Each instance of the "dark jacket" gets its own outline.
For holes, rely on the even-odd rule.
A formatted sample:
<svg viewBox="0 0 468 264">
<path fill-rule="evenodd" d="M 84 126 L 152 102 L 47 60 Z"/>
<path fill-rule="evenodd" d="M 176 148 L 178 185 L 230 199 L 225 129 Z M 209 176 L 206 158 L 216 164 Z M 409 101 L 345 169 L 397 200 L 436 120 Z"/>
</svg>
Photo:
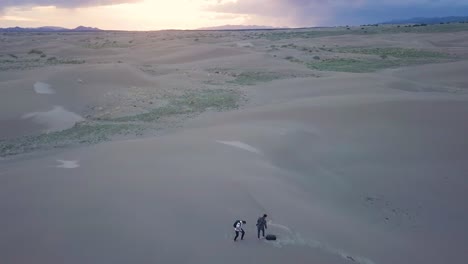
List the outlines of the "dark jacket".
<svg viewBox="0 0 468 264">
<path fill-rule="evenodd" d="M 258 226 L 256 227 L 260 229 L 267 228 L 267 222 L 265 217 L 261 217 L 259 219 L 258 217 L 257 223 L 256 225 Z"/>
</svg>

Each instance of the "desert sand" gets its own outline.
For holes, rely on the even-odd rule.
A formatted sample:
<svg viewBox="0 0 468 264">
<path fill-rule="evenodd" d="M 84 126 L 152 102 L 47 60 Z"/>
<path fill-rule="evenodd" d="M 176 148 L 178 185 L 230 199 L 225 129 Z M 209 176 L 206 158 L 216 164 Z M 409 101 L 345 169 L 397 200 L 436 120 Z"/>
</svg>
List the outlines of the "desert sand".
<svg viewBox="0 0 468 264">
<path fill-rule="evenodd" d="M 192 31 L 0 34 L 0 234 L 0 262 L 6 264 L 199 263 L 348 263 L 371 264 L 414 263 L 463 263 L 467 261 L 468 229 L 468 139 L 468 28 L 455 25 L 414 30 L 396 28 L 308 29 L 280 31 Z M 278 235 L 278 241 L 256 240 L 255 220 L 263 213 L 269 214 L 269 233 Z M 234 242 L 232 223 L 238 219 L 246 220 L 246 240 Z"/>
</svg>

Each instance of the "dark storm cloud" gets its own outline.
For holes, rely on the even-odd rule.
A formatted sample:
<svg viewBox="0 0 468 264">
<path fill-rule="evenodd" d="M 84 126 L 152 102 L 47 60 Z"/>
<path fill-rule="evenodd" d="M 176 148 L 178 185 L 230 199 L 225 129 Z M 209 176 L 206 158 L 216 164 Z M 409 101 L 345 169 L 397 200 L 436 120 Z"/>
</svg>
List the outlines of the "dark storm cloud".
<svg viewBox="0 0 468 264">
<path fill-rule="evenodd" d="M 291 23 L 296 25 L 327 24 L 339 23 L 343 22 L 345 16 L 347 21 L 359 21 L 374 20 L 383 15 L 394 18 L 419 16 L 423 15 L 428 16 L 439 16 L 439 10 L 444 10 L 442 15 L 459 14 L 461 9 L 467 11 L 468 5 L 468 0 L 239 0 L 235 2 L 219 0 L 218 4 L 210 6 L 209 10 L 223 13 L 242 14 L 254 16 L 268 17 L 272 19 L 283 17 L 288 17 Z M 411 12 L 402 12 L 402 10 L 411 10 Z M 375 9 L 375 15 L 372 14 Z"/>
</svg>

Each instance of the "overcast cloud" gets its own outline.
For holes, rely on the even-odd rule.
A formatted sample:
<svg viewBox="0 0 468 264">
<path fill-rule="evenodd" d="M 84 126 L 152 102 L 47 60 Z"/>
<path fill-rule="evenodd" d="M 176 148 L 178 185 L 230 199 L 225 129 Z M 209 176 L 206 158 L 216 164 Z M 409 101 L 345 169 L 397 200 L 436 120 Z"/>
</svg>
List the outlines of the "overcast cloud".
<svg viewBox="0 0 468 264">
<path fill-rule="evenodd" d="M 211 26 L 229 24 L 299 27 L 315 26 L 352 25 L 381 22 L 390 20 L 417 17 L 455 16 L 468 16 L 468 0 L 0 0 L 0 26 L 8 26 L 15 25 L 32 26 L 53 23 L 59 25 L 65 24 L 70 25 L 89 23 L 99 27 L 133 29 L 146 28 L 188 28 L 200 26 Z M 122 6 L 111 9 L 105 6 L 125 3 L 135 3 L 134 5 Z M 53 6 L 58 7 L 45 10 L 32 8 L 40 6 Z M 76 10 L 77 7 L 92 7 Z"/>
<path fill-rule="evenodd" d="M 29 5 L 30 6 L 50 6 L 65 7 L 69 7 L 92 6 L 119 4 L 126 3 L 134 3 L 142 0 L 0 0 L 0 9 L 8 7 Z"/>
</svg>

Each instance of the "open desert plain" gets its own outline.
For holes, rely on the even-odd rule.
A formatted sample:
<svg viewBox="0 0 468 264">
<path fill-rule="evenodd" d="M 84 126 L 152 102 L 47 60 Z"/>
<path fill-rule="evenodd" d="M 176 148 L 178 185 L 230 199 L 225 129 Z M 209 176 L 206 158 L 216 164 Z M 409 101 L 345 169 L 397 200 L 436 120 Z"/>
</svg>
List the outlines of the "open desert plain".
<svg viewBox="0 0 468 264">
<path fill-rule="evenodd" d="M 390 25 L 287 30 L 207 31 L 0 33 L 0 263 L 5 264 L 251 263 L 380 264 L 410 263 L 417 264 L 468 263 L 468 23 L 414 27 Z M 268 233 L 277 235 L 277 241 L 257 240 L 255 222 L 262 213 L 268 213 Z M 238 219 L 247 221 L 245 240 L 234 242 L 233 222 Z"/>
</svg>

